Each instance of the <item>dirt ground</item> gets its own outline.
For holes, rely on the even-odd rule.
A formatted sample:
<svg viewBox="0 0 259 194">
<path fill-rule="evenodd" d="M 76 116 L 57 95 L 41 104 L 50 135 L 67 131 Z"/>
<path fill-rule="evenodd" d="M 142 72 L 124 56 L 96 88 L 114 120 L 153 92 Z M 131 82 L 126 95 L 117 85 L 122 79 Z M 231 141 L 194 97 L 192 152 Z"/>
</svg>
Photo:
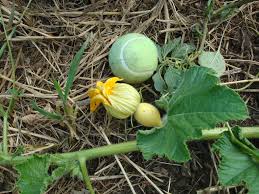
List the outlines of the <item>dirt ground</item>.
<svg viewBox="0 0 259 194">
<path fill-rule="evenodd" d="M 86 92 L 98 80 L 104 79 L 112 75 L 108 65 L 108 50 L 117 37 L 130 32 L 143 33 L 161 45 L 170 39 L 181 37 L 184 41 L 199 46 L 201 37 L 197 32 L 198 28 L 201 32 L 204 19 L 204 11 L 207 1 L 195 0 L 78 0 L 71 1 L 63 0 L 38 0 L 31 2 L 11 41 L 14 58 L 17 67 L 16 78 L 23 95 L 15 106 L 15 110 L 10 119 L 10 141 L 11 151 L 15 151 L 20 145 L 25 146 L 25 153 L 66 152 L 80 150 L 107 144 L 103 134 L 113 143 L 121 142 L 135 138 L 138 126 L 130 121 L 109 119 L 103 109 L 90 115 Z M 160 158 L 155 158 L 149 161 L 145 161 L 140 153 L 131 153 L 124 156 L 118 156 L 120 162 L 137 194 L 158 194 L 157 189 L 165 193 L 183 194 L 194 193 L 202 194 L 213 193 L 246 193 L 242 187 L 234 187 L 226 188 L 220 187 L 217 176 L 217 166 L 219 158 L 211 150 L 211 142 L 189 142 L 193 160 L 183 164 L 179 164 Z M 227 72 L 222 78 L 222 82 L 228 82 L 255 78 L 259 72 L 259 2 L 254 2 L 243 6 L 226 21 L 209 23 L 205 49 L 213 51 L 219 49 L 225 58 L 227 65 Z M 31 107 L 31 101 L 35 100 L 41 106 L 49 110 L 54 109 L 57 103 L 57 96 L 52 81 L 56 79 L 64 86 L 69 67 L 69 63 L 89 33 L 93 34 L 94 40 L 86 51 L 81 61 L 70 97 L 80 108 L 77 120 L 77 132 L 81 139 L 74 141 L 69 141 L 69 131 L 58 123 L 41 118 Z M 94 160 L 88 163 L 89 170 L 96 192 L 102 194 L 128 194 L 132 193 L 123 173 L 114 157 L 106 157 Z M 238 124 L 242 126 L 250 126 L 259 125 L 259 82 L 247 85 L 247 83 L 230 85 L 236 89 L 247 103 L 249 108 L 251 118 Z M 82 194 L 87 192 L 82 181 L 76 178 L 65 176 L 50 186 L 47 193 L 52 194 Z M 7 106 L 8 95 L 7 91 L 11 84 L 11 67 L 6 53 L 0 62 L 0 102 Z M 15 0 L 0 0 L 0 4 L 5 23 L 8 24 L 12 8 L 12 2 L 15 2 L 15 11 L 14 22 L 8 26 L 9 32 L 15 26 L 29 1 Z M 14 183 L 17 176 L 14 170 L 0 166 L 0 193 L 17 193 L 14 189 Z M 158 98 L 151 81 L 135 86 L 141 88 L 144 96 L 153 101 Z M 0 45 L 5 38 L 2 27 L 0 27 Z M 215 7 L 218 8 L 223 5 L 223 1 L 215 0 Z"/>
</svg>

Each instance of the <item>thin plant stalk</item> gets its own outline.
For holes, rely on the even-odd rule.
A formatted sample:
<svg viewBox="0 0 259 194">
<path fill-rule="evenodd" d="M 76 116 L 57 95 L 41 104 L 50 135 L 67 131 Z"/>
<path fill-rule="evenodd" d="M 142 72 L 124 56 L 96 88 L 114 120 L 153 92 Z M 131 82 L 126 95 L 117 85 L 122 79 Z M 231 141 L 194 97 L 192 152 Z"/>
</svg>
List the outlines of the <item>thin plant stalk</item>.
<svg viewBox="0 0 259 194">
<path fill-rule="evenodd" d="M 81 156 L 85 157 L 86 160 L 89 160 L 105 156 L 108 156 L 118 154 L 122 154 L 135 151 L 139 151 L 139 149 L 136 141 L 130 141 L 122 143 L 109 145 L 91 149 L 74 152 L 59 154 L 57 155 L 64 159 L 70 159 L 75 158 L 80 155 Z M 228 130 L 228 128 L 214 128 L 216 129 L 204 130 L 202 132 L 202 136 L 199 140 L 209 140 L 216 139 L 220 137 L 222 133 Z M 246 127 L 243 129 L 242 127 L 242 133 L 244 137 L 255 138 L 259 138 L 259 127 Z"/>
<path fill-rule="evenodd" d="M 199 53 L 200 51 L 201 53 L 204 48 L 204 46 L 205 44 L 208 31 L 208 23 L 209 19 L 207 18 L 206 18 L 204 23 L 203 30 L 203 34 L 199 49 Z"/>
<path fill-rule="evenodd" d="M 238 139 L 237 139 L 233 133 L 232 129 L 227 121 L 227 127 L 229 132 L 231 136 L 231 139 L 232 143 L 233 143 L 243 149 L 245 152 L 251 156 L 252 156 L 255 161 L 259 162 L 259 155 L 255 150 L 250 148 L 250 147 L 243 143 Z"/>
<path fill-rule="evenodd" d="M 87 161 L 90 160 L 102 157 L 109 156 L 117 154 L 125 154 L 130 152 L 139 151 L 140 151 L 137 144 L 137 141 L 129 141 L 127 142 L 126 142 L 115 144 L 98 147 L 74 152 L 62 153 L 50 155 L 52 163 L 58 163 L 63 162 L 66 160 L 78 160 L 78 158 L 82 158 Z M 202 137 L 198 140 L 207 140 L 218 139 L 221 135 L 223 132 L 229 130 L 226 128 L 218 128 L 214 129 L 208 130 L 203 130 L 202 133 Z M 10 156 L 4 155 L 6 156 L 0 156 L 0 164 L 18 164 L 23 162 L 29 159 L 34 156 L 18 156 L 14 158 Z M 259 126 L 255 127 L 246 127 L 242 128 L 242 134 L 244 137 L 251 138 L 259 138 Z M 197 141 L 197 138 L 196 140 L 193 141 Z"/>
<path fill-rule="evenodd" d="M 86 160 L 84 159 L 80 159 L 79 161 L 82 174 L 85 184 L 90 193 L 91 194 L 95 194 L 95 192 L 91 183 L 90 176 L 89 178 L 88 171 L 86 165 Z"/>
<path fill-rule="evenodd" d="M 8 130 L 9 126 L 8 121 L 9 114 L 13 111 L 13 108 L 15 103 L 15 99 L 18 94 L 17 93 L 13 93 L 7 109 L 3 116 L 3 152 L 4 154 L 8 154 Z"/>
<path fill-rule="evenodd" d="M 8 114 L 5 114 L 3 118 L 3 153 L 7 155 L 8 153 Z"/>
<path fill-rule="evenodd" d="M 6 41 L 8 49 L 8 56 L 10 60 L 12 67 L 12 75 L 11 79 L 14 80 L 15 80 L 15 70 L 16 68 L 13 56 L 11 47 L 8 37 L 7 31 L 4 23 L 3 16 L 1 9 L 0 8 L 0 12 L 2 24 L 4 32 L 6 39 Z"/>
<path fill-rule="evenodd" d="M 221 13 L 227 10 L 240 7 L 243 5 L 253 2 L 258 1 L 256 0 L 238 0 L 240 1 L 235 1 L 224 6 L 223 6 L 217 10 L 215 10 L 212 17 L 214 18 L 218 17 Z"/>
</svg>

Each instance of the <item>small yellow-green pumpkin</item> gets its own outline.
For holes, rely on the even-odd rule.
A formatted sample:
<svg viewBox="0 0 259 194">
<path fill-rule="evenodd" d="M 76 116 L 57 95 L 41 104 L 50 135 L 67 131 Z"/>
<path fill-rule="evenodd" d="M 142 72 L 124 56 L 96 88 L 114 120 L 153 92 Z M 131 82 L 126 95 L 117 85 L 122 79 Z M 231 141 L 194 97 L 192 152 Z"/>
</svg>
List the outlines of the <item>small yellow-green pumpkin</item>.
<svg viewBox="0 0 259 194">
<path fill-rule="evenodd" d="M 134 114 L 134 118 L 136 119 L 138 123 L 142 124 L 143 126 L 150 127 L 160 127 L 162 126 L 162 122 L 159 110 L 154 106 L 152 104 L 146 103 L 140 103 L 137 107 L 137 108 Z"/>
</svg>

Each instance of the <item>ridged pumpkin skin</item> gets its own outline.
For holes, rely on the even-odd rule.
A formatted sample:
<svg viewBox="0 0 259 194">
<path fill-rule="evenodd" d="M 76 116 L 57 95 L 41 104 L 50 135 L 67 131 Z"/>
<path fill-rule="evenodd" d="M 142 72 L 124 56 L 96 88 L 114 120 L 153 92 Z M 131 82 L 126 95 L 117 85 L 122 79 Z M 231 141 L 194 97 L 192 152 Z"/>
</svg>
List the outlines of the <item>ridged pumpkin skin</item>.
<svg viewBox="0 0 259 194">
<path fill-rule="evenodd" d="M 140 102 L 140 95 L 136 89 L 130 85 L 129 84 L 121 83 L 117 83 L 114 88 L 112 94 L 108 96 L 108 99 L 111 104 L 111 106 L 107 105 L 104 105 L 105 108 L 110 115 L 116 118 L 120 119 L 124 119 L 134 114 Z"/>
<path fill-rule="evenodd" d="M 157 49 L 155 44 L 152 40 L 145 36 L 141 34 L 135 33 L 130 33 L 120 37 L 115 41 L 110 50 L 109 55 L 109 64 L 114 75 L 118 77 L 123 78 L 123 81 L 129 83 L 140 83 L 150 78 L 156 69 L 158 64 L 158 54 Z"/>
</svg>

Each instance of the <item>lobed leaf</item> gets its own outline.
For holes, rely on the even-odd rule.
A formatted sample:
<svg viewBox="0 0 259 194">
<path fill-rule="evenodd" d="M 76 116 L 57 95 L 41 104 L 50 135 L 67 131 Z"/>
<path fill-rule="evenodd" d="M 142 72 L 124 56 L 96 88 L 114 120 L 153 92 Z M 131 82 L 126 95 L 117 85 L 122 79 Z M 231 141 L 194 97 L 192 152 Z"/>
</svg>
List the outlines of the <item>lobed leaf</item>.
<svg viewBox="0 0 259 194">
<path fill-rule="evenodd" d="M 171 52 L 171 57 L 181 59 L 185 59 L 188 55 L 194 51 L 195 51 L 196 47 L 194 45 L 185 43 L 181 43 L 183 44 L 179 44 L 177 48 L 178 49 L 173 50 L 172 54 Z"/>
<path fill-rule="evenodd" d="M 242 184 L 244 181 L 249 191 L 249 194 L 259 194 L 259 163 L 255 161 L 251 155 L 246 153 L 243 149 L 234 143 L 231 139 L 231 135 L 227 132 L 213 145 L 214 151 L 220 152 L 221 160 L 219 166 L 219 170 L 218 172 L 220 183 L 225 186 L 236 185 Z M 236 138 L 245 145 L 254 151 L 254 152 L 259 154 L 259 150 L 254 147 L 248 140 L 237 135 L 235 135 L 235 139 Z M 236 128 L 232 130 L 238 130 L 238 133 L 240 133 L 240 128 Z"/>
<path fill-rule="evenodd" d="M 162 58 L 165 59 L 169 54 L 170 53 L 175 50 L 177 49 L 180 44 L 181 40 L 180 36 L 179 38 L 178 38 L 171 40 L 167 43 L 163 45 L 162 50 Z"/>
<path fill-rule="evenodd" d="M 154 81 L 154 86 L 156 90 L 157 91 L 161 93 L 163 93 L 167 88 L 167 86 L 163 78 L 162 73 L 162 68 L 160 68 L 152 77 L 153 83 Z"/>
<path fill-rule="evenodd" d="M 24 162 L 15 166 L 15 168 L 18 172 L 19 173 L 19 177 L 17 182 L 17 186 L 21 194 L 41 194 L 45 192 L 49 184 L 50 184 L 54 181 L 59 179 L 63 176 L 67 174 L 71 173 L 72 176 L 78 176 L 80 179 L 80 170 L 79 165 L 77 161 L 66 161 L 62 160 L 62 163 L 58 164 L 58 165 L 50 174 L 49 169 L 49 168 L 51 164 L 51 160 L 49 156 L 49 155 L 34 155 L 28 159 Z"/>
<path fill-rule="evenodd" d="M 25 162 L 15 166 L 15 168 L 18 172 L 19 173 L 19 177 L 17 182 L 17 186 L 21 194 L 42 194 L 46 189 L 50 181 L 50 177 L 48 173 L 50 162 L 47 155 L 43 156 L 39 156 L 35 155 L 29 159 Z"/>
<path fill-rule="evenodd" d="M 167 109 L 167 118 L 162 128 L 154 128 L 150 130 L 139 130 L 137 136 L 137 143 L 145 158 L 148 159 L 155 155 L 161 156 L 165 156 L 169 159 L 179 162 L 183 162 L 190 159 L 190 155 L 185 141 L 196 139 L 201 137 L 201 130 L 205 128 L 209 129 L 214 127 L 218 124 L 230 120 L 241 120 L 248 117 L 248 113 L 245 104 L 239 96 L 228 87 L 218 85 L 219 81 L 212 70 L 204 67 L 193 67 L 183 73 L 183 77 L 179 86 L 169 101 Z"/>
</svg>

